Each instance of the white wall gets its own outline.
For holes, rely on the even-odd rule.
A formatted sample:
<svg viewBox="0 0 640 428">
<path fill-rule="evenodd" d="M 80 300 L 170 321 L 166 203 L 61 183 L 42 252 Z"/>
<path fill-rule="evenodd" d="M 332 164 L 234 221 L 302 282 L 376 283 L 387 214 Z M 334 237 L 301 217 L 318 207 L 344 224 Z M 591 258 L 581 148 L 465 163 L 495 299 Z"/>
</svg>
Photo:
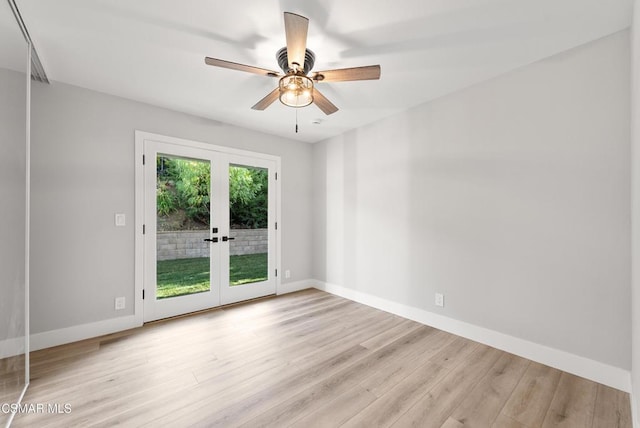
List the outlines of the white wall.
<svg viewBox="0 0 640 428">
<path fill-rule="evenodd" d="M 632 93 L 631 152 L 632 156 L 631 160 L 632 176 L 631 186 L 632 214 L 632 298 L 631 302 L 632 314 L 632 406 L 634 410 L 635 426 L 640 428 L 640 422 L 638 412 L 640 408 L 640 216 L 640 78 L 640 0 L 635 0 L 634 5 L 631 52 L 632 64 Z"/>
<path fill-rule="evenodd" d="M 630 366 L 630 300 L 629 32 L 621 32 L 413 109 L 396 116 L 314 145 L 314 275 L 316 279 L 429 311 L 628 370 Z M 445 308 L 434 306 L 434 292 L 445 293 Z"/>
<path fill-rule="evenodd" d="M 311 232 L 310 189 L 311 149 L 309 145 L 259 133 L 59 83 L 54 82 L 50 85 L 34 84 L 32 111 L 32 185 L 31 326 L 32 334 L 127 316 L 133 313 L 134 287 L 134 130 L 139 130 L 282 156 L 282 268 L 291 270 L 291 278 L 282 282 L 308 279 L 311 275 Z M 118 296 L 125 296 L 129 306 L 123 311 L 114 312 L 114 298 Z M 114 215 L 117 211 L 127 215 L 127 227 L 114 228 Z"/>
</svg>

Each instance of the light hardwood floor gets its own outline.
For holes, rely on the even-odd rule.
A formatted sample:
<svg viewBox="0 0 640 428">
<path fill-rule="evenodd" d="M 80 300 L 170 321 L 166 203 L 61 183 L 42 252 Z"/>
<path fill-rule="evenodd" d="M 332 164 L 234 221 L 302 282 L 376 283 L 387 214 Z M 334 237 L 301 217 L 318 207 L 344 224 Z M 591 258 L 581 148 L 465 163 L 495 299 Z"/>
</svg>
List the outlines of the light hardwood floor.
<svg viewBox="0 0 640 428">
<path fill-rule="evenodd" d="M 0 359 L 0 406 L 4 403 L 11 403 L 16 402 L 24 389 L 25 381 L 25 355 L 20 355 L 12 357 Z M 10 414 L 3 411 L 0 407 L 0 427 L 4 427 L 10 418 Z"/>
<path fill-rule="evenodd" d="M 146 426 L 151 427 L 413 427 L 631 427 L 628 394 L 402 318 L 316 290 L 308 290 L 151 324 L 134 330 L 32 353 L 32 382 L 24 402 L 71 404 L 71 413 L 56 413 L 17 414 L 14 427 Z"/>
</svg>

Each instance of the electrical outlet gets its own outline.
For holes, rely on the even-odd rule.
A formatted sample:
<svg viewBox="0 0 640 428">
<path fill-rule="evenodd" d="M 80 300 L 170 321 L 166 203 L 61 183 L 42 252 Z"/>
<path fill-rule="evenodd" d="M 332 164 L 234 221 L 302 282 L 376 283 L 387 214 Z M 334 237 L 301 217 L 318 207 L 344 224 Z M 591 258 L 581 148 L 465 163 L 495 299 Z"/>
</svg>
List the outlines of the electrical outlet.
<svg viewBox="0 0 640 428">
<path fill-rule="evenodd" d="M 290 270 L 285 270 L 285 278 L 288 278 L 286 279 L 290 278 L 291 274 Z"/>
<path fill-rule="evenodd" d="M 121 310 L 125 309 L 125 297 L 119 297 L 115 298 L 115 310 Z"/>
<path fill-rule="evenodd" d="M 435 305 L 440 307 L 444 307 L 444 295 L 440 293 L 435 293 Z"/>
</svg>

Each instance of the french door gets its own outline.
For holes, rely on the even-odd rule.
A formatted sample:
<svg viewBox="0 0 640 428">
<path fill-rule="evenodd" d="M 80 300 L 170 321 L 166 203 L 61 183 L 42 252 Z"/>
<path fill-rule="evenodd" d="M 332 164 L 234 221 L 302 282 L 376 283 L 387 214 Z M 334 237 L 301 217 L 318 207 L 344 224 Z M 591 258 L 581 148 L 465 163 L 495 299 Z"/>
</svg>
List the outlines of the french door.
<svg viewBox="0 0 640 428">
<path fill-rule="evenodd" d="M 150 140 L 144 140 L 144 321 L 151 321 L 276 293 L 276 227 L 275 223 L 276 191 L 276 164 L 274 160 L 259 157 L 227 153 L 200 147 Z"/>
</svg>

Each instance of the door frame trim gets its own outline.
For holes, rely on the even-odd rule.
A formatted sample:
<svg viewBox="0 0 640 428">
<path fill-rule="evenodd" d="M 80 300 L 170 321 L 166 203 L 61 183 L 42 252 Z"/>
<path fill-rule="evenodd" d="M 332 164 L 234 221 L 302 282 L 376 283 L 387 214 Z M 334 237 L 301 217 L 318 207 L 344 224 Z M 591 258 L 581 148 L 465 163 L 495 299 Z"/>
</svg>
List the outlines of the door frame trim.
<svg viewBox="0 0 640 428">
<path fill-rule="evenodd" d="M 143 325 L 144 321 L 143 313 L 144 309 L 144 304 L 143 300 L 145 255 L 143 228 L 145 216 L 144 207 L 144 167 L 143 163 L 144 147 L 144 141 L 149 140 L 182 146 L 192 147 L 221 153 L 269 160 L 275 162 L 275 171 L 278 177 L 275 188 L 276 193 L 275 220 L 278 225 L 276 232 L 275 268 L 281 273 L 281 232 L 282 228 L 281 215 L 281 158 L 277 156 L 202 142 L 157 134 L 139 130 L 135 130 L 135 145 L 134 149 L 135 155 L 134 159 L 135 165 L 135 188 L 134 193 L 135 197 L 134 214 L 135 224 L 134 261 L 134 317 L 138 325 Z M 281 294 L 281 274 L 274 278 L 276 282 L 276 294 Z"/>
</svg>

